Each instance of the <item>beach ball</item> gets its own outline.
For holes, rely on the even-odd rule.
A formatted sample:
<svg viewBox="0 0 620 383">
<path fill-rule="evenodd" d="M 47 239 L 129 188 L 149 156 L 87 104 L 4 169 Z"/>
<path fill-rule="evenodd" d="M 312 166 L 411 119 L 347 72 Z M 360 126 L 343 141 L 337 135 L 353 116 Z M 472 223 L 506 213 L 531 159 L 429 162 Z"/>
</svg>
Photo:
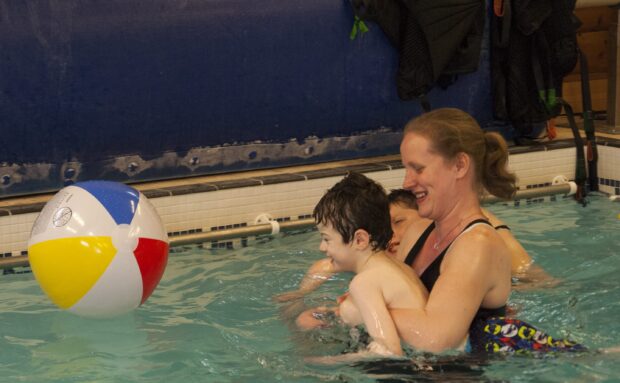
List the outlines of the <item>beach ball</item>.
<svg viewBox="0 0 620 383">
<path fill-rule="evenodd" d="M 44 206 L 33 226 L 28 244 L 28 257 L 33 274 L 44 292 L 59 307 L 82 316 L 99 317 L 110 317 L 130 311 L 145 302 L 157 286 L 164 272 L 167 262 L 169 246 L 166 231 L 155 209 L 143 194 L 133 188 L 121 183 L 106 181 L 86 181 L 63 188 Z"/>
</svg>

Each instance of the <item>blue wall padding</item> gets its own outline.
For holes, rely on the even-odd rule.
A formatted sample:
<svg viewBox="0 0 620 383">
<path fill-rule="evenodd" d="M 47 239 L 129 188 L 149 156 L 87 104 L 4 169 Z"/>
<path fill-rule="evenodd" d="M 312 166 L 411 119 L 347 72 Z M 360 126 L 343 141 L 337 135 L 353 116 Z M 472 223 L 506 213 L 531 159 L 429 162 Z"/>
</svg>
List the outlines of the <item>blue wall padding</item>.
<svg viewBox="0 0 620 383">
<path fill-rule="evenodd" d="M 353 41 L 348 38 L 354 18 L 346 0 L 263 0 L 245 1 L 223 0 L 79 0 L 53 1 L 18 0 L 5 2 L 0 19 L 0 161 L 56 163 L 73 159 L 84 163 L 127 154 L 138 154 L 147 159 L 168 151 L 182 152 L 194 147 L 250 142 L 254 140 L 277 141 L 352 134 L 385 126 L 399 129 L 410 118 L 420 113 L 418 103 L 399 101 L 394 82 L 398 56 L 377 25 L 369 23 L 370 31 Z M 483 69 L 474 74 L 461 76 L 458 82 L 446 91 L 434 90 L 429 99 L 434 107 L 453 106 L 465 108 L 483 122 L 491 119 L 488 62 L 484 57 Z"/>
</svg>

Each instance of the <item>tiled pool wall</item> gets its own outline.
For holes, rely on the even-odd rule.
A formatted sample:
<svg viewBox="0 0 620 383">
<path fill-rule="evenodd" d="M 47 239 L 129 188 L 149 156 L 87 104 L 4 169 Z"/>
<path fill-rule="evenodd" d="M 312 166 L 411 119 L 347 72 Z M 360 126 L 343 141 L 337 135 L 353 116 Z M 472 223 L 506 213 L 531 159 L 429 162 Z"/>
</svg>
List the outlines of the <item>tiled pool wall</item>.
<svg viewBox="0 0 620 383">
<path fill-rule="evenodd" d="M 398 156 L 368 159 L 369 162 L 352 166 L 303 171 L 290 168 L 272 175 L 252 177 L 242 179 L 194 184 L 161 189 L 142 190 L 158 211 L 170 236 L 253 225 L 259 215 L 266 214 L 279 221 L 289 221 L 309 217 L 316 203 L 326 190 L 350 170 L 360 171 L 384 185 L 387 190 L 401 187 L 404 172 Z M 550 185 L 558 174 L 573 180 L 575 172 L 575 148 L 569 140 L 535 147 L 511 149 L 509 167 L 517 173 L 519 189 L 523 189 Z M 9 209 L 0 209 L 0 256 L 26 255 L 27 242 L 31 228 L 43 204 L 16 206 Z M 620 141 L 608 140 L 599 145 L 599 165 L 600 191 L 614 195 L 620 195 Z M 233 241 L 206 244 L 213 247 L 228 247 L 236 245 Z"/>
<path fill-rule="evenodd" d="M 611 195 L 620 195 L 620 145 L 616 145 L 614 146 L 598 146 L 599 158 L 600 158 L 598 167 L 599 185 L 600 191 L 604 192 Z"/>
</svg>

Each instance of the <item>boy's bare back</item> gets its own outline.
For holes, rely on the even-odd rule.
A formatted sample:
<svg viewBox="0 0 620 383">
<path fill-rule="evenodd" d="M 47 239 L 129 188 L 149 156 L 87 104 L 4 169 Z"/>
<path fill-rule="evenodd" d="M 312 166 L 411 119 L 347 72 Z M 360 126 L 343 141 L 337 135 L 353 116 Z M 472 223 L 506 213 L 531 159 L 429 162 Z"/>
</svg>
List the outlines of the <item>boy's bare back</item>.
<svg viewBox="0 0 620 383">
<path fill-rule="evenodd" d="M 383 253 L 379 253 L 372 256 L 369 260 L 364 270 L 356 275 L 351 281 L 351 285 L 357 284 L 364 285 L 365 289 L 371 288 L 380 292 L 388 309 L 412 309 L 424 307 L 428 297 L 428 292 L 422 283 L 411 268 L 401 262 L 397 261 Z M 363 324 L 362 318 L 354 302 L 350 299 L 346 299 L 339 305 L 340 315 L 345 323 L 352 326 Z"/>
</svg>

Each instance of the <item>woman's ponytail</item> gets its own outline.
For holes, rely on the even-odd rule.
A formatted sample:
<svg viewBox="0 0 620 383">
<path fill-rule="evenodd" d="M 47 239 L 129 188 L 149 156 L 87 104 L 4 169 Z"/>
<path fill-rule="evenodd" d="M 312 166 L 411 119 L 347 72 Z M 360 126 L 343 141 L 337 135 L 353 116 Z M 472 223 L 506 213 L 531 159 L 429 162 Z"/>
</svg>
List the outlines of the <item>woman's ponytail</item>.
<svg viewBox="0 0 620 383">
<path fill-rule="evenodd" d="M 481 178 L 482 183 L 487 192 L 500 198 L 505 199 L 509 199 L 513 198 L 516 191 L 516 176 L 507 169 L 508 159 L 508 148 L 506 143 L 502 136 L 494 132 L 485 132 L 484 135 L 486 149 L 483 164 Z"/>
</svg>

